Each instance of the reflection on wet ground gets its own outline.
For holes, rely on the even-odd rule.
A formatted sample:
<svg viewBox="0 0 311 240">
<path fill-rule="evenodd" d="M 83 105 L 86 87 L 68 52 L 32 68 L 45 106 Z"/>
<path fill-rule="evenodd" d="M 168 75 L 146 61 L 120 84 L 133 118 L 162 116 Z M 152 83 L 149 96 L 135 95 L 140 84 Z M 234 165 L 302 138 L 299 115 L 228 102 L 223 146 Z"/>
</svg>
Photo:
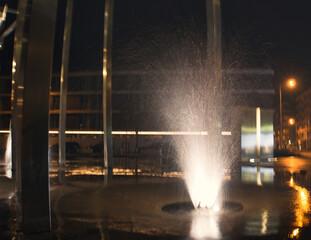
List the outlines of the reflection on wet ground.
<svg viewBox="0 0 311 240">
<path fill-rule="evenodd" d="M 259 220 L 259 215 L 257 215 L 257 220 L 255 220 L 253 225 L 260 226 L 261 221 L 261 227 L 258 227 L 257 232 L 264 235 L 275 234 L 279 234 L 279 229 L 282 228 L 280 220 L 282 216 L 287 216 L 286 222 L 287 229 L 292 229 L 288 234 L 286 239 L 300 239 L 299 235 L 306 237 L 311 238 L 310 231 L 310 211 L 311 167 L 311 160 L 299 157 L 285 157 L 277 159 L 277 161 L 273 163 L 263 163 L 259 165 L 251 166 L 247 164 L 241 167 L 242 177 L 242 183 L 258 185 L 258 175 L 264 187 L 271 187 L 274 191 L 273 195 L 269 198 L 279 201 L 281 200 L 280 195 L 283 192 L 279 189 L 290 187 L 286 192 L 288 194 L 287 207 L 280 211 L 272 213 L 266 210 L 263 211 L 261 216 L 263 218 Z M 249 220 L 247 225 L 250 225 Z M 305 230 L 308 230 L 307 234 Z"/>
<path fill-rule="evenodd" d="M 210 238 L 215 239 L 219 239 L 221 235 L 219 227 L 219 215 L 216 213 L 205 213 L 204 209 L 198 209 L 193 213 L 192 218 L 191 230 L 189 236 L 195 239 Z"/>
<path fill-rule="evenodd" d="M 271 235 L 278 234 L 280 222 L 280 214 L 276 212 L 270 211 L 268 209 L 264 209 L 258 214 L 250 214 L 245 226 L 244 233 L 247 236 L 263 236 L 267 235 L 267 236 Z"/>
<path fill-rule="evenodd" d="M 227 213 L 212 211 L 199 210 L 187 215 L 178 215 L 162 211 L 163 206 L 175 203 L 189 201 L 189 197 L 182 179 L 182 174 L 178 171 L 167 171 L 152 162 L 153 169 L 148 171 L 147 162 L 139 167 L 135 164 L 127 164 L 128 168 L 124 168 L 121 164 L 114 169 L 114 178 L 112 183 L 106 186 L 103 169 L 100 160 L 83 158 L 69 160 L 66 168 L 59 171 L 55 162 L 51 160 L 51 195 L 53 232 L 46 239 L 192 239 L 311 239 L 310 221 L 311 205 L 310 199 L 311 181 L 311 160 L 297 157 L 280 158 L 275 162 L 242 164 L 239 179 L 231 178 L 229 170 L 223 188 L 223 201 L 232 201 L 240 204 L 244 207 L 240 211 Z M 14 227 L 14 188 L 12 181 L 0 176 L 0 239 L 13 239 Z M 62 171 L 64 183 L 59 184 L 59 175 Z M 41 234 L 27 239 L 40 239 Z"/>
<path fill-rule="evenodd" d="M 289 186 L 296 190 L 294 203 L 294 207 L 296 218 L 294 225 L 301 227 L 308 226 L 309 224 L 309 220 L 310 220 L 308 215 L 310 212 L 310 193 L 307 189 L 295 184 L 295 183 L 292 176 L 289 183 Z"/>
</svg>

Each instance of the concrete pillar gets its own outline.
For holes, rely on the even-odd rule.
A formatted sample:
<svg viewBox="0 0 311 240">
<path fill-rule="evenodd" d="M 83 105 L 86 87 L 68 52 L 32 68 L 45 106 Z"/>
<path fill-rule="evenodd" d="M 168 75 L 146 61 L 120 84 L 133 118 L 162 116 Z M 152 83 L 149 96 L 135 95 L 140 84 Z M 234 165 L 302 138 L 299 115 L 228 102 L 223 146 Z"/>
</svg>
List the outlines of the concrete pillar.
<svg viewBox="0 0 311 240">
<path fill-rule="evenodd" d="M 18 230 L 27 233 L 32 232 L 49 231 L 51 227 L 50 214 L 49 179 L 48 151 L 49 109 L 49 90 L 51 77 L 54 33 L 57 5 L 58 0 L 25 0 L 18 2 L 18 7 L 17 24 L 15 36 L 13 63 L 12 96 L 13 105 L 12 124 L 12 152 L 13 162 L 16 166 L 16 182 L 17 216 Z"/>
</svg>

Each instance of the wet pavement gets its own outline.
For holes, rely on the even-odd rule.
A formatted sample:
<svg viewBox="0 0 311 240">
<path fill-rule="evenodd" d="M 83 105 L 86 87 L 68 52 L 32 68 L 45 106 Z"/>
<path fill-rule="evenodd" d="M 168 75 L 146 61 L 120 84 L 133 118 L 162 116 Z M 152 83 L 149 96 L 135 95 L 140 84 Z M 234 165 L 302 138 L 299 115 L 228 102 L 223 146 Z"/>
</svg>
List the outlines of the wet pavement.
<svg viewBox="0 0 311 240">
<path fill-rule="evenodd" d="M 75 167 L 67 171 L 62 185 L 58 183 L 57 172 L 53 171 L 51 179 L 52 233 L 38 234 L 24 236 L 14 234 L 14 221 L 15 200 L 10 193 L 12 189 L 12 183 L 3 177 L 0 180 L 1 187 L 0 196 L 0 239 L 133 239 L 311 239 L 310 217 L 311 209 L 310 193 L 311 189 L 311 159 L 299 157 L 283 157 L 276 161 L 259 164 L 253 163 L 242 163 L 239 180 L 227 176 L 222 191 L 223 201 L 241 204 L 242 208 L 238 211 L 227 211 L 215 213 L 200 211 L 196 211 L 183 215 L 162 211 L 163 206 L 176 203 L 189 201 L 189 197 L 183 182 L 178 173 L 169 175 L 162 172 L 145 172 L 141 170 L 138 177 L 131 170 L 124 171 L 118 170 L 111 184 L 107 185 L 103 173 L 98 166 L 83 164 L 84 160 L 77 161 Z M 92 171 L 86 169 L 98 169 Z"/>
</svg>

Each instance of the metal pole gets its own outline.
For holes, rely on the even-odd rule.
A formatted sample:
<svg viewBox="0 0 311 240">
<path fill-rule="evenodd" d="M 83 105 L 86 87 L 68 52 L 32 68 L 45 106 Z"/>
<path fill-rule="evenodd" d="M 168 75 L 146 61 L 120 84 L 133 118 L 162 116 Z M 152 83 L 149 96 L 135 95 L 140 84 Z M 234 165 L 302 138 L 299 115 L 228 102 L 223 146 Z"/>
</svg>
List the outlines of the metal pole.
<svg viewBox="0 0 311 240">
<path fill-rule="evenodd" d="M 212 81 L 214 90 L 214 94 L 213 98 L 216 103 L 222 102 L 222 64 L 221 51 L 222 47 L 221 32 L 221 7 L 220 0 L 206 0 L 207 27 L 207 64 L 208 74 L 209 78 L 208 81 Z M 222 113 L 220 107 L 219 110 L 213 120 L 212 124 L 214 133 L 212 134 L 217 137 L 217 141 L 222 141 L 222 136 L 220 133 L 221 130 L 220 127 L 222 124 Z"/>
<path fill-rule="evenodd" d="M 260 171 L 260 159 L 261 141 L 261 111 L 259 107 L 257 107 L 256 110 L 256 139 L 257 139 L 256 143 L 257 147 L 256 146 L 257 152 L 257 185 L 262 186 Z"/>
<path fill-rule="evenodd" d="M 112 60 L 112 39 L 113 17 L 113 8 L 114 0 L 106 0 L 105 4 L 104 25 L 104 33 L 103 56 L 103 127 L 104 131 L 103 140 L 104 148 L 103 146 L 104 152 L 104 159 L 105 167 L 108 171 L 108 173 L 112 173 L 113 164 L 112 151 L 112 108 L 111 104 L 112 94 L 112 68 L 111 64 Z"/>
<path fill-rule="evenodd" d="M 138 131 L 136 131 L 135 138 L 136 142 L 135 149 L 135 175 L 137 178 L 138 174 L 138 160 L 139 146 L 138 135 Z"/>
<path fill-rule="evenodd" d="M 70 46 L 71 30 L 73 10 L 73 0 L 67 0 L 66 13 L 63 41 L 62 60 L 61 72 L 60 81 L 60 99 L 59 122 L 59 164 L 62 168 L 65 164 L 66 158 L 66 138 L 65 134 L 66 128 L 66 120 L 67 98 L 67 86 L 68 80 L 69 58 Z"/>
<path fill-rule="evenodd" d="M 257 147 L 256 145 L 257 152 L 257 158 L 259 162 L 260 158 L 261 138 L 261 111 L 259 107 L 257 107 L 256 110 L 256 137 L 257 141 L 256 142 Z"/>
<path fill-rule="evenodd" d="M 1 36 L 0 39 L 0 49 L 3 48 L 3 43 L 5 38 L 11 33 L 15 30 L 16 26 L 16 21 L 14 21 L 5 31 Z"/>
<path fill-rule="evenodd" d="M 12 118 L 12 155 L 16 168 L 17 230 L 25 232 L 33 232 L 50 231 L 51 226 L 49 183 L 48 147 L 49 133 L 49 90 L 52 73 L 52 63 L 54 32 L 56 18 L 57 4 L 57 0 L 26 0 L 18 2 L 18 6 L 17 25 L 15 35 L 14 46 L 12 92 L 13 111 Z"/>
<path fill-rule="evenodd" d="M 222 87 L 222 83 L 221 80 L 222 76 L 221 72 L 222 64 L 221 51 L 222 47 L 221 30 L 221 7 L 220 0 L 206 0 L 207 24 L 207 47 L 209 63 L 209 67 L 211 76 L 213 80 L 216 84 L 215 85 L 217 91 L 221 91 Z"/>
<path fill-rule="evenodd" d="M 279 98 L 280 104 L 280 150 L 284 149 L 283 148 L 283 127 L 282 112 L 282 95 L 281 84 L 279 90 L 279 94 L 280 100 Z"/>
</svg>

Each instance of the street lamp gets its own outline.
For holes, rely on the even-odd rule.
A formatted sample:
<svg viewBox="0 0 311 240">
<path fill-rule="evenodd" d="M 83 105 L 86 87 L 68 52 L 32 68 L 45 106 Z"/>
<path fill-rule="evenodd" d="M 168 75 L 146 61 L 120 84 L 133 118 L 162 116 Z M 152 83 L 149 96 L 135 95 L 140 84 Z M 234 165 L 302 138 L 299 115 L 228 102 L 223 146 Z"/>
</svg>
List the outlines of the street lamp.
<svg viewBox="0 0 311 240">
<path fill-rule="evenodd" d="M 295 123 L 295 119 L 294 118 L 290 118 L 288 122 L 289 122 L 290 125 L 294 125 Z"/>
<path fill-rule="evenodd" d="M 294 88 L 296 85 L 296 80 L 292 78 L 290 79 L 289 79 L 287 83 L 289 84 L 287 85 L 291 88 Z"/>
<path fill-rule="evenodd" d="M 279 99 L 280 103 L 280 148 L 282 151 L 283 147 L 283 130 L 282 109 L 282 84 L 280 84 L 279 91 L 280 101 Z M 287 80 L 287 86 L 290 88 L 294 88 L 296 85 L 296 80 L 293 78 L 291 78 Z"/>
</svg>

